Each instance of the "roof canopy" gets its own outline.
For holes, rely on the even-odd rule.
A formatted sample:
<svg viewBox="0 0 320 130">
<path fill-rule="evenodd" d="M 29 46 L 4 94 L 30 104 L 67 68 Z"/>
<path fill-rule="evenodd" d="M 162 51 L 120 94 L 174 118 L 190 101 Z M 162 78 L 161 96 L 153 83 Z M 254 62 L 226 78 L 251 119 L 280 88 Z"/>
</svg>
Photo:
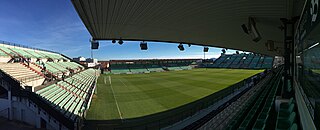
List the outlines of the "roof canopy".
<svg viewBox="0 0 320 130">
<path fill-rule="evenodd" d="M 293 1 L 289 0 L 71 0 L 83 22 L 94 39 L 99 40 L 121 39 L 126 40 L 133 40 L 158 41 L 196 44 L 209 46 L 230 48 L 254 52 L 273 56 L 276 55 L 282 55 L 283 51 L 283 31 L 279 28 L 282 24 L 279 18 L 289 18 L 293 16 Z M 250 36 L 242 31 L 241 24 L 248 24 L 248 17 L 252 17 L 255 19 L 257 28 L 262 38 L 259 42 L 253 42 Z M 269 51 L 265 45 L 268 39 L 275 42 L 275 48 L 279 49 L 276 51 Z"/>
</svg>

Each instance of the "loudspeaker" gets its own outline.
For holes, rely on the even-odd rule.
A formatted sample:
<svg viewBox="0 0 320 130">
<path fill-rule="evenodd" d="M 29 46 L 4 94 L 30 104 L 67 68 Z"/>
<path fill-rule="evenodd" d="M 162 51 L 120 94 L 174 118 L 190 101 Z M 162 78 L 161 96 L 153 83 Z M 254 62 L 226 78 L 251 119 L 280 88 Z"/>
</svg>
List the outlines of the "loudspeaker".
<svg viewBox="0 0 320 130">
<path fill-rule="evenodd" d="M 147 44 L 148 43 L 142 42 L 141 41 L 140 46 L 141 50 L 147 50 L 148 49 Z"/>
<path fill-rule="evenodd" d="M 241 26 L 243 30 L 246 34 L 250 34 L 249 33 L 247 26 L 244 24 L 241 25 Z"/>
<path fill-rule="evenodd" d="M 227 50 L 223 49 L 221 50 L 224 55 L 226 52 L 226 51 Z"/>
<path fill-rule="evenodd" d="M 115 41 L 113 38 L 112 43 L 116 43 L 116 39 Z"/>
<path fill-rule="evenodd" d="M 204 47 L 203 51 L 206 52 L 208 52 L 209 48 L 208 47 Z"/>
<path fill-rule="evenodd" d="M 97 41 L 91 41 L 91 49 L 98 49 L 99 47 L 99 42 Z"/>
<path fill-rule="evenodd" d="M 180 43 L 178 46 L 178 47 L 180 51 L 184 51 L 185 50 L 183 46 L 184 45 Z"/>
</svg>

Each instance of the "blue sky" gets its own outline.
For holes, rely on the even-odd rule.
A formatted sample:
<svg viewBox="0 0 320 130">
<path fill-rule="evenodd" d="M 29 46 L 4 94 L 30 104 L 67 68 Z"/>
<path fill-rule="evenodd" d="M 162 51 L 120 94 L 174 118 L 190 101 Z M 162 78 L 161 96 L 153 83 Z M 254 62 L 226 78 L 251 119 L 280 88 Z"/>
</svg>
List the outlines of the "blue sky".
<svg viewBox="0 0 320 130">
<path fill-rule="evenodd" d="M 16 43 L 33 47 L 56 51 L 71 57 L 77 57 L 79 56 L 90 57 L 91 55 L 89 39 L 91 37 L 75 10 L 70 0 L 1 0 L 0 3 L 1 6 L 0 11 L 0 40 Z M 164 43 L 148 42 L 148 51 L 140 51 L 139 42 L 127 41 L 122 45 L 117 44 L 113 44 L 109 41 L 101 41 L 99 49 L 93 51 L 94 57 L 100 60 L 121 59 L 166 58 L 203 58 L 203 47 L 199 46 L 193 46 L 189 47 L 185 46 L 185 52 L 180 52 L 177 47 L 178 44 Z M 221 52 L 221 48 L 214 48 L 210 47 L 209 52 L 205 54 L 207 58 L 219 57 Z M 230 50 L 226 53 L 233 53 L 236 51 Z"/>
</svg>

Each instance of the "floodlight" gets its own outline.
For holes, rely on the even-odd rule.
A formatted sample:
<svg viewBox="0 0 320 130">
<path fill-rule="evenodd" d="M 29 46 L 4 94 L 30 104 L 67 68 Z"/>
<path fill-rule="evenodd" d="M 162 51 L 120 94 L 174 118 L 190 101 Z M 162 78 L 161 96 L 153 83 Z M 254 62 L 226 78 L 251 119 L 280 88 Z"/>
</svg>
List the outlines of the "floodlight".
<svg viewBox="0 0 320 130">
<path fill-rule="evenodd" d="M 99 42 L 95 40 L 90 39 L 92 40 L 90 40 L 91 44 L 91 49 L 98 49 L 99 45 Z"/>
<path fill-rule="evenodd" d="M 184 48 L 182 43 L 181 42 L 178 46 L 178 47 L 180 51 L 184 51 Z"/>
<path fill-rule="evenodd" d="M 147 42 L 144 42 L 144 41 L 140 43 L 140 46 L 141 50 L 147 50 L 148 49 L 147 44 Z"/>
<path fill-rule="evenodd" d="M 249 17 L 248 20 L 248 25 L 244 24 L 241 25 L 242 28 L 245 33 L 251 36 L 251 39 L 255 42 L 257 42 L 261 40 L 262 38 L 259 32 L 258 31 L 257 26 L 256 28 L 256 23 L 255 18 L 251 17 Z"/>
<path fill-rule="evenodd" d="M 122 39 L 121 39 L 117 42 L 121 45 L 124 43 Z"/>
<path fill-rule="evenodd" d="M 203 51 L 206 52 L 208 52 L 209 48 L 208 47 L 204 47 Z"/>
<path fill-rule="evenodd" d="M 226 52 L 226 51 L 227 50 L 223 49 L 221 50 L 224 55 Z"/>
<path fill-rule="evenodd" d="M 112 43 L 116 43 L 116 40 L 114 39 L 113 38 Z"/>
</svg>

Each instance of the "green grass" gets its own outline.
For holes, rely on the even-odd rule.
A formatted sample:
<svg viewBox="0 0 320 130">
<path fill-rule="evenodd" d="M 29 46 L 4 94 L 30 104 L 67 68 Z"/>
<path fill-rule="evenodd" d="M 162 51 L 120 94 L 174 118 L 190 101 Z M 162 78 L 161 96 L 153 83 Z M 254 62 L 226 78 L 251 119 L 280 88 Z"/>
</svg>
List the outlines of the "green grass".
<svg viewBox="0 0 320 130">
<path fill-rule="evenodd" d="M 90 108 L 87 113 L 87 120 L 99 120 L 120 119 L 120 115 L 118 109 L 120 110 L 122 118 L 130 118 L 143 116 L 171 109 L 194 101 L 209 95 L 249 77 L 255 74 L 264 71 L 262 70 L 225 69 L 194 69 L 192 70 L 162 72 L 158 72 L 147 74 L 135 74 L 129 75 L 123 74 L 121 75 L 101 75 L 98 80 L 97 87 L 97 95 L 94 96 Z M 110 85 L 109 76 L 112 80 Z"/>
</svg>

